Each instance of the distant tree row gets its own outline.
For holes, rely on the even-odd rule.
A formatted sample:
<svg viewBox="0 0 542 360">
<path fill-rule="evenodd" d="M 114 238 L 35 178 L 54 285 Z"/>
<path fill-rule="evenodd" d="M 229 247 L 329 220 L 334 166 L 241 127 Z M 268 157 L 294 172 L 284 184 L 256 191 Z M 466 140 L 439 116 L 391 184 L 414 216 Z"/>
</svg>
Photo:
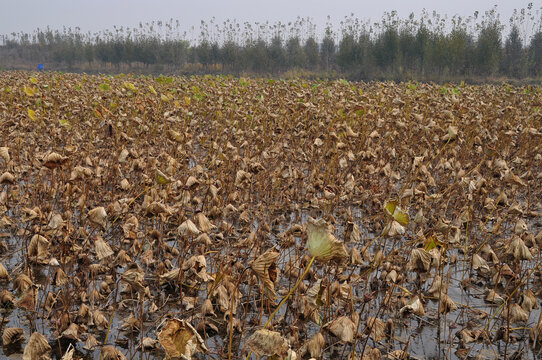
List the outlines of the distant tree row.
<svg viewBox="0 0 542 360">
<path fill-rule="evenodd" d="M 399 19 L 396 12 L 386 13 L 380 22 L 372 23 L 350 16 L 345 17 L 336 31 L 328 20 L 323 34 L 318 37 L 316 27 L 309 19 L 297 18 L 296 22 L 271 24 L 267 23 L 241 24 L 231 19 L 219 24 L 213 19 L 208 23 L 202 21 L 198 34 L 193 30 L 181 33 L 179 21 L 142 23 L 136 28 L 114 27 L 113 31 L 82 34 L 79 28 L 58 30 L 38 29 L 31 34 L 17 33 L 2 36 L 0 44 L 0 64 L 11 64 L 12 68 L 19 64 L 49 63 L 48 68 L 89 69 L 103 71 L 124 65 L 178 72 L 192 72 L 253 73 L 271 75 L 279 75 L 289 71 L 323 75 L 334 73 L 352 79 L 419 79 L 423 80 L 449 78 L 505 76 L 509 78 L 542 77 L 542 26 L 541 9 L 534 9 L 530 3 L 527 8 L 514 11 L 507 28 L 504 26 L 495 7 L 481 15 L 477 12 L 466 18 L 455 16 L 449 19 L 436 13 L 423 13 L 417 19 L 413 14 L 407 19 Z"/>
</svg>

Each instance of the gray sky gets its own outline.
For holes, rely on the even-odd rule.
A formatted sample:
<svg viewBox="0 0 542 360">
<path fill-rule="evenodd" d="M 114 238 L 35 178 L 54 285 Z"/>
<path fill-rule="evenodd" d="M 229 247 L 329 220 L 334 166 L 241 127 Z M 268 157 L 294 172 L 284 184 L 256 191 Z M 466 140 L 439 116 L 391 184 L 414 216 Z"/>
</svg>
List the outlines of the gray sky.
<svg viewBox="0 0 542 360">
<path fill-rule="evenodd" d="M 415 1 L 399 0 L 326 0 L 271 0 L 267 1 L 247 0 L 207 0 L 201 1 L 143 0 L 0 0 L 0 34 L 8 34 L 21 31 L 29 33 L 38 27 L 42 29 L 49 25 L 52 29 L 79 26 L 83 32 L 89 31 L 94 32 L 106 29 L 112 29 L 114 25 L 134 27 L 140 22 L 149 22 L 153 20 L 179 19 L 184 30 L 189 30 L 192 25 L 198 27 L 201 20 L 209 21 L 213 16 L 220 22 L 229 18 L 242 23 L 268 20 L 272 23 L 278 21 L 286 22 L 295 20 L 297 16 L 310 17 L 318 27 L 318 32 L 323 32 L 327 15 L 331 16 L 332 22 L 336 25 L 347 15 L 353 13 L 358 18 L 379 21 L 385 11 L 397 10 L 400 17 L 405 19 L 411 11 L 419 15 L 424 8 L 431 12 L 435 9 L 439 14 L 470 16 L 477 10 L 481 13 L 497 5 L 502 21 L 506 26 L 514 8 L 525 7 L 531 1 L 537 9 L 542 5 L 539 0 L 521 1 L 504 0 L 419 0 Z"/>
</svg>

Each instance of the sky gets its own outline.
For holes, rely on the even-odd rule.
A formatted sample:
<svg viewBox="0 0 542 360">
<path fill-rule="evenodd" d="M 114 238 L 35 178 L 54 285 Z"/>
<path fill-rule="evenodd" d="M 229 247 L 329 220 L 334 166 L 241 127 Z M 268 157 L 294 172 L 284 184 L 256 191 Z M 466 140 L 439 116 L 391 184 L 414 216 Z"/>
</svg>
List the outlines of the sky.
<svg viewBox="0 0 542 360">
<path fill-rule="evenodd" d="M 201 1 L 161 0 L 0 0 L 0 34 L 10 34 L 14 32 L 30 33 L 37 28 L 43 29 L 47 27 L 62 30 L 63 26 L 74 28 L 78 26 L 82 32 L 96 32 L 107 29 L 113 29 L 113 25 L 133 28 L 142 23 L 161 20 L 166 21 L 172 18 L 181 22 L 181 27 L 188 31 L 194 25 L 197 30 L 201 20 L 208 21 L 213 17 L 220 23 L 227 19 L 235 19 L 239 22 L 282 22 L 295 21 L 297 16 L 310 17 L 317 26 L 319 31 L 323 32 L 328 14 L 336 27 L 345 16 L 352 14 L 363 20 L 379 21 L 385 11 L 396 10 L 401 18 L 406 18 L 412 11 L 418 16 L 424 8 L 431 13 L 434 9 L 441 15 L 445 14 L 450 17 L 456 14 L 466 17 L 471 15 L 476 11 L 482 13 L 496 5 L 503 23 L 507 25 L 514 8 L 526 7 L 529 2 L 533 2 L 536 9 L 542 5 L 539 0 L 521 1 L 505 0 L 419 0 L 415 1 L 401 0 L 270 0 L 266 1 L 248 0 L 205 0 Z"/>
</svg>

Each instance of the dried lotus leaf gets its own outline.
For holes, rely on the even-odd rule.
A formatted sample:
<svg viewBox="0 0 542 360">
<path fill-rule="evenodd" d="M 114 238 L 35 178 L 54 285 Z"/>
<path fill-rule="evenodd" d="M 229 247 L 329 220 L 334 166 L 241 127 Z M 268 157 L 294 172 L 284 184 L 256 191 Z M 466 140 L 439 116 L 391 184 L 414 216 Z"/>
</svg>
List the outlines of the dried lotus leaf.
<svg viewBox="0 0 542 360">
<path fill-rule="evenodd" d="M 108 322 L 109 324 L 107 317 L 99 310 L 95 310 L 92 314 L 92 319 L 95 325 L 100 329 L 106 329 L 108 326 Z"/>
<path fill-rule="evenodd" d="M 446 286 L 444 285 L 440 276 L 436 275 L 433 280 L 432 284 L 428 291 L 429 295 L 437 298 L 440 299 L 440 295 L 446 290 Z"/>
<path fill-rule="evenodd" d="M 50 354 L 52 349 L 47 340 L 45 336 L 35 331 L 30 337 L 26 346 L 25 346 L 23 355 L 22 360 L 50 360 Z"/>
<path fill-rule="evenodd" d="M 160 184 L 168 184 L 172 182 L 171 178 L 166 175 L 161 171 L 160 170 L 156 170 L 155 178 L 157 183 Z"/>
<path fill-rule="evenodd" d="M 360 360 L 381 360 L 382 358 L 382 356 L 380 350 L 377 348 L 373 348 L 367 347 L 364 352 Z"/>
<path fill-rule="evenodd" d="M 198 226 L 198 227 L 201 232 L 209 234 L 211 230 L 212 230 L 217 227 L 216 226 L 212 224 L 208 218 L 201 212 L 199 212 L 196 216 L 196 222 Z"/>
<path fill-rule="evenodd" d="M 48 239 L 41 235 L 36 234 L 32 237 L 28 247 L 28 255 L 33 259 L 39 262 L 45 262 L 49 257 L 49 247 L 50 243 Z"/>
<path fill-rule="evenodd" d="M 249 264 L 263 284 L 263 291 L 264 295 L 268 297 L 271 301 L 275 301 L 277 296 L 276 294 L 274 285 L 277 280 L 278 272 L 276 261 L 280 254 L 273 247 L 262 254 L 257 258 Z"/>
<path fill-rule="evenodd" d="M 98 225 L 104 228 L 106 227 L 107 214 L 105 208 L 100 206 L 93 209 L 88 212 L 88 217 L 91 222 L 96 225 Z"/>
<path fill-rule="evenodd" d="M 207 353 L 207 349 L 202 338 L 191 324 L 183 320 L 173 318 L 165 320 L 165 324 L 157 335 L 158 340 L 160 344 L 165 350 L 166 354 L 166 358 L 176 358 L 191 359 L 193 355 L 199 352 Z"/>
<path fill-rule="evenodd" d="M 386 331 L 387 323 L 382 320 L 378 318 L 374 317 L 368 317 L 367 322 L 367 328 L 365 331 L 365 333 L 370 335 L 373 339 L 373 341 L 378 342 L 385 338 L 386 338 Z"/>
<path fill-rule="evenodd" d="M 519 236 L 514 236 L 507 249 L 507 254 L 517 260 L 532 260 L 533 257 L 529 249 L 524 242 Z"/>
<path fill-rule="evenodd" d="M 9 172 L 5 172 L 1 175 L 0 176 L 0 184 L 14 184 L 15 182 L 15 176 Z"/>
<path fill-rule="evenodd" d="M 411 251 L 410 260 L 408 265 L 408 269 L 412 271 L 421 271 L 426 272 L 430 270 L 432 257 L 425 249 L 421 248 L 416 248 Z"/>
<path fill-rule="evenodd" d="M 527 311 L 526 311 L 518 304 L 515 303 L 509 308 L 509 312 L 507 306 L 504 307 L 501 316 L 502 318 L 510 321 L 510 323 L 527 322 L 529 318 Z"/>
<path fill-rule="evenodd" d="M 394 220 L 393 220 L 387 224 L 383 231 L 383 233 L 387 236 L 392 237 L 400 235 L 403 235 L 406 231 L 405 227 L 403 226 L 398 222 Z"/>
<path fill-rule="evenodd" d="M 284 359 L 287 355 L 290 348 L 288 341 L 277 332 L 265 329 L 261 329 L 254 332 L 247 340 L 245 346 L 247 347 L 258 356 L 266 356 L 270 357 L 275 356 Z"/>
<path fill-rule="evenodd" d="M 189 188 L 200 183 L 198 179 L 193 176 L 189 176 L 189 177 L 186 182 L 185 185 L 186 188 Z"/>
<path fill-rule="evenodd" d="M 474 254 L 472 260 L 472 268 L 481 272 L 482 273 L 489 273 L 490 269 L 488 264 L 487 263 L 480 255 L 476 254 Z"/>
<path fill-rule="evenodd" d="M 20 292 L 23 292 L 31 286 L 33 285 L 33 284 L 29 276 L 23 273 L 19 274 L 13 281 L 13 288 Z"/>
<path fill-rule="evenodd" d="M 21 328 L 11 327 L 9 328 L 5 328 L 2 335 L 2 345 L 5 347 L 13 346 L 22 343 L 25 339 L 25 333 L 23 329 Z"/>
<path fill-rule="evenodd" d="M 4 159 L 6 163 L 9 163 L 10 160 L 9 149 L 8 147 L 0 147 L 0 157 Z"/>
<path fill-rule="evenodd" d="M 7 290 L 5 289 L 0 292 L 0 307 L 6 307 L 11 306 L 14 304 L 14 300 L 15 302 L 13 295 Z"/>
<path fill-rule="evenodd" d="M 62 286 L 66 285 L 69 281 L 68 275 L 60 268 L 58 268 L 57 270 L 56 268 L 55 274 L 53 278 L 54 284 L 57 286 Z"/>
<path fill-rule="evenodd" d="M 534 294 L 531 290 L 527 289 L 520 295 L 520 299 L 519 304 L 525 311 L 529 312 L 533 309 L 537 309 L 539 308 L 537 304 L 536 296 Z"/>
<path fill-rule="evenodd" d="M 196 236 L 200 234 L 200 231 L 196 226 L 191 220 L 187 219 L 177 228 L 177 233 L 182 236 Z"/>
<path fill-rule="evenodd" d="M 325 341 L 324 337 L 320 331 L 314 335 L 303 345 L 301 352 L 303 354 L 309 351 L 310 357 L 316 359 L 321 357 L 323 353 L 325 345 Z"/>
<path fill-rule="evenodd" d="M 66 330 L 63 331 L 60 338 L 80 341 L 79 336 L 79 327 L 80 326 L 75 323 L 71 323 Z"/>
<path fill-rule="evenodd" d="M 457 310 L 457 306 L 453 300 L 451 299 L 449 295 L 445 294 L 443 294 L 441 298 L 440 306 L 439 308 L 439 312 L 444 313 L 452 312 L 453 311 Z"/>
<path fill-rule="evenodd" d="M 85 345 L 82 347 L 86 350 L 93 350 L 97 347 L 99 343 L 97 339 L 91 334 L 90 333 L 87 337 L 87 340 L 85 341 Z"/>
<path fill-rule="evenodd" d="M 335 336 L 340 339 L 344 343 L 351 343 L 354 339 L 354 335 L 356 331 L 356 326 L 353 321 L 349 318 L 345 316 L 342 316 L 334 320 L 324 326 Z"/>
<path fill-rule="evenodd" d="M 99 260 L 101 260 L 110 256 L 114 255 L 114 251 L 111 249 L 110 245 L 105 242 L 100 236 L 96 237 L 94 244 L 96 254 Z"/>
<path fill-rule="evenodd" d="M 498 294 L 495 290 L 491 289 L 489 291 L 488 289 L 485 299 L 485 301 L 491 303 L 499 305 L 503 304 L 505 301 L 505 299 Z"/>
<path fill-rule="evenodd" d="M 321 219 L 316 220 L 311 217 L 309 217 L 307 222 L 308 246 L 309 253 L 314 257 L 320 261 L 326 262 L 332 259 L 337 259 L 344 262 L 349 257 L 345 245 L 335 238 L 330 231 L 329 226 L 325 220 L 320 218 Z"/>
<path fill-rule="evenodd" d="M 9 281 L 11 280 L 11 278 L 7 270 L 4 265 L 0 262 L 0 280 L 4 280 Z"/>
<path fill-rule="evenodd" d="M 425 312 L 422 304 L 421 301 L 418 296 L 414 296 L 414 297 L 410 299 L 408 303 L 403 307 L 400 310 L 400 314 L 404 316 L 405 314 L 412 313 L 418 316 L 424 316 Z"/>
<path fill-rule="evenodd" d="M 119 350 L 113 346 L 109 345 L 103 347 L 101 352 L 102 356 L 101 358 L 104 360 L 127 360 L 126 356 Z"/>
<path fill-rule="evenodd" d="M 129 182 L 125 177 L 120 183 L 120 188 L 125 191 L 130 189 L 131 186 Z"/>
<path fill-rule="evenodd" d="M 49 229 L 54 230 L 61 228 L 64 224 L 64 221 L 61 215 L 59 214 L 54 214 L 51 218 L 47 226 L 48 226 Z"/>
<path fill-rule="evenodd" d="M 171 214 L 171 212 L 163 203 L 155 201 L 148 205 L 145 210 L 147 214 L 155 216 L 161 214 L 165 213 L 166 214 Z"/>
<path fill-rule="evenodd" d="M 17 301 L 16 303 L 17 307 L 24 309 L 28 311 L 34 311 L 36 307 L 37 301 L 38 292 L 35 286 L 30 286 L 22 293 L 20 297 Z"/>
<path fill-rule="evenodd" d="M 123 163 L 121 162 L 125 162 L 129 155 L 129 151 L 126 149 L 122 149 L 120 153 L 118 158 L 118 162 Z"/>
<path fill-rule="evenodd" d="M 43 166 L 44 166 L 50 169 L 53 169 L 62 165 L 68 160 L 68 158 L 54 152 L 53 152 L 49 154 L 43 159 Z"/>
</svg>

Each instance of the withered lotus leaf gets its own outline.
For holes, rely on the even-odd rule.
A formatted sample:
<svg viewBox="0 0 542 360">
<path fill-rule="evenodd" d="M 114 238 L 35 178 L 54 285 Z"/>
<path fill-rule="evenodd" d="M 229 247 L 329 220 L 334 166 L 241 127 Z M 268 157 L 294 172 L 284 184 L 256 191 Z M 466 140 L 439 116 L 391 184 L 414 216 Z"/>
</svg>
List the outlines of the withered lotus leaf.
<svg viewBox="0 0 542 360">
<path fill-rule="evenodd" d="M 13 327 L 9 327 L 4 329 L 2 336 L 2 344 L 4 347 L 13 346 L 22 343 L 25 339 L 25 333 L 23 329 L 21 328 Z"/>
<path fill-rule="evenodd" d="M 529 316 L 528 312 L 523 309 L 519 304 L 515 303 L 511 305 L 509 310 L 507 306 L 504 306 L 501 314 L 501 318 L 508 320 L 512 323 L 524 322 L 528 321 L 529 317 Z"/>
<path fill-rule="evenodd" d="M 98 340 L 91 334 L 89 334 L 86 341 L 85 340 L 85 344 L 83 347 L 84 349 L 89 350 L 94 350 L 99 344 Z"/>
<path fill-rule="evenodd" d="M 11 278 L 5 266 L 0 262 L 0 280 L 4 280 L 9 281 L 11 280 Z"/>
<path fill-rule="evenodd" d="M 250 267 L 254 270 L 263 285 L 263 291 L 264 295 L 268 297 L 272 301 L 276 300 L 275 283 L 277 281 L 278 273 L 278 268 L 276 264 L 276 261 L 280 254 L 280 253 L 273 248 L 271 248 L 262 254 L 257 258 L 249 263 Z"/>
<path fill-rule="evenodd" d="M 121 189 L 127 191 L 125 190 L 129 190 L 131 186 L 129 181 L 127 180 L 129 179 L 124 178 L 120 183 L 120 187 Z"/>
<path fill-rule="evenodd" d="M 49 258 L 49 247 L 50 243 L 48 239 L 41 235 L 36 234 L 32 237 L 28 247 L 28 255 L 36 261 L 41 262 L 46 262 Z"/>
<path fill-rule="evenodd" d="M 23 292 L 31 286 L 33 285 L 32 281 L 29 276 L 23 273 L 21 273 L 14 279 L 13 284 L 14 289 L 15 289 L 20 292 Z"/>
<path fill-rule="evenodd" d="M 72 343 L 69 344 L 68 348 L 62 357 L 61 360 L 73 360 L 73 357 L 75 352 L 75 348 L 74 348 Z"/>
<path fill-rule="evenodd" d="M 14 300 L 15 302 L 13 295 L 7 290 L 5 289 L 0 292 L 0 306 L 2 307 L 6 307 L 11 306 L 14 304 Z"/>
<path fill-rule="evenodd" d="M 185 277 L 189 280 L 194 280 L 193 278 L 195 277 L 197 281 L 201 281 L 206 282 L 212 280 L 212 276 L 207 273 L 207 263 L 206 259 L 204 255 L 197 255 L 191 257 L 184 262 L 182 268 Z"/>
<path fill-rule="evenodd" d="M 3 158 L 6 164 L 9 163 L 10 160 L 9 149 L 8 147 L 0 147 L 0 157 Z"/>
<path fill-rule="evenodd" d="M 503 304 L 505 301 L 505 299 L 498 294 L 494 289 L 489 289 L 485 297 L 485 301 L 491 303 L 499 305 Z"/>
<path fill-rule="evenodd" d="M 121 275 L 121 279 L 125 282 L 129 284 L 135 291 L 144 291 L 145 287 L 144 280 L 144 274 L 143 270 L 136 265 L 131 265 L 129 269 L 128 269 Z"/>
<path fill-rule="evenodd" d="M 96 254 L 99 260 L 102 260 L 115 254 L 114 253 L 114 252 L 108 243 L 106 243 L 100 235 L 95 238 L 94 245 L 96 253 Z"/>
<path fill-rule="evenodd" d="M 382 355 L 379 349 L 377 348 L 373 348 L 367 347 L 361 358 L 361 360 L 380 360 L 382 359 Z"/>
<path fill-rule="evenodd" d="M 338 318 L 325 325 L 324 325 L 332 334 L 338 338 L 344 343 L 349 343 L 353 342 L 356 326 L 350 318 L 346 316 L 342 316 Z"/>
<path fill-rule="evenodd" d="M 408 301 L 407 305 L 406 305 L 400 309 L 400 314 L 404 316 L 409 313 L 412 313 L 418 316 L 424 316 L 425 314 L 424 308 L 422 303 L 418 296 L 414 296 Z"/>
<path fill-rule="evenodd" d="M 421 248 L 416 248 L 411 251 L 409 264 L 408 265 L 408 269 L 412 271 L 421 271 L 426 272 L 430 270 L 432 257 L 425 249 Z"/>
<path fill-rule="evenodd" d="M 168 184 L 172 182 L 171 178 L 163 173 L 162 171 L 158 170 L 156 170 L 155 178 L 157 183 L 160 184 Z"/>
<path fill-rule="evenodd" d="M 472 260 L 472 268 L 481 272 L 482 273 L 489 273 L 490 269 L 488 264 L 487 263 L 480 255 L 476 254 L 474 254 Z"/>
<path fill-rule="evenodd" d="M 404 350 L 398 350 L 400 349 L 392 351 L 391 352 L 387 354 L 387 358 L 391 360 L 406 360 L 410 358 L 410 356 L 408 352 Z"/>
<path fill-rule="evenodd" d="M 165 350 L 167 359 L 175 359 L 180 358 L 188 360 L 192 359 L 193 355 L 199 352 L 207 353 L 207 349 L 202 338 L 191 324 L 183 320 L 173 318 L 171 319 L 167 319 L 161 330 L 157 335 L 158 340 L 160 344 Z"/>
<path fill-rule="evenodd" d="M 301 350 L 301 355 L 305 354 L 308 351 L 311 357 L 316 359 L 321 357 L 323 353 L 325 345 L 325 341 L 324 337 L 321 332 L 318 332 L 309 339 L 303 346 Z"/>
<path fill-rule="evenodd" d="M 400 223 L 394 220 L 391 220 L 386 226 L 383 231 L 384 234 L 388 236 L 392 237 L 405 234 L 406 229 Z"/>
<path fill-rule="evenodd" d="M 144 350 L 147 351 L 153 350 L 158 348 L 158 344 L 159 344 L 158 340 L 150 338 L 151 337 L 146 337 L 141 341 L 141 345 Z"/>
<path fill-rule="evenodd" d="M 103 347 L 101 352 L 102 354 L 102 359 L 105 360 L 127 360 L 126 356 L 119 350 L 113 346 L 109 345 Z"/>
<path fill-rule="evenodd" d="M 521 293 L 520 298 L 519 304 L 525 311 L 529 313 L 532 309 L 538 309 L 539 307 L 537 303 L 536 297 L 534 293 L 529 289 L 528 289 Z"/>
<path fill-rule="evenodd" d="M 71 340 L 75 340 L 79 341 L 79 327 L 80 326 L 75 323 L 71 323 L 66 330 L 63 331 L 61 335 L 62 338 Z"/>
<path fill-rule="evenodd" d="M 517 260 L 532 260 L 533 257 L 529 249 L 525 244 L 523 240 L 518 236 L 514 236 L 509 245 L 507 249 L 507 254 L 511 256 Z"/>
<path fill-rule="evenodd" d="M 374 317 L 368 317 L 367 322 L 367 329 L 364 331 L 372 337 L 373 341 L 378 342 L 385 338 L 386 336 L 386 322 L 378 318 Z"/>
<path fill-rule="evenodd" d="M 328 223 L 322 218 L 316 220 L 311 217 L 309 217 L 307 222 L 308 248 L 310 255 L 321 261 L 325 262 L 333 259 L 337 259 L 344 262 L 349 257 L 345 245 L 338 240 L 331 234 Z"/>
<path fill-rule="evenodd" d="M 186 188 L 189 188 L 200 183 L 198 179 L 197 178 L 193 176 L 189 176 L 189 177 L 186 182 L 185 185 Z"/>
<path fill-rule="evenodd" d="M 438 312 L 445 313 L 451 312 L 457 310 L 457 306 L 455 303 L 448 294 L 443 294 L 441 298 L 439 310 L 440 311 Z"/>
<path fill-rule="evenodd" d="M 94 325 L 95 325 L 100 329 L 106 329 L 108 325 L 108 321 L 109 322 L 107 318 L 100 310 L 96 309 L 92 314 L 92 318 Z"/>
<path fill-rule="evenodd" d="M 530 329 L 529 334 L 529 338 L 531 342 L 532 342 L 534 347 L 538 346 L 542 340 L 542 317 L 541 317 L 533 328 Z"/>
<path fill-rule="evenodd" d="M 23 360 L 50 360 L 50 354 L 52 349 L 47 340 L 45 336 L 37 332 L 31 333 L 31 335 L 26 346 L 25 345 L 23 356 Z"/>
<path fill-rule="evenodd" d="M 60 228 L 64 225 L 64 221 L 61 215 L 57 213 L 58 214 L 52 214 L 52 215 L 49 222 L 47 226 L 49 229 L 56 230 Z"/>
<path fill-rule="evenodd" d="M 200 212 L 196 215 L 196 222 L 200 231 L 209 235 L 210 231 L 216 228 L 216 226 L 212 224 L 208 218 L 206 217 L 204 213 Z"/>
<path fill-rule="evenodd" d="M 253 352 L 259 356 L 277 356 L 282 359 L 287 357 L 290 346 L 287 340 L 277 332 L 265 329 L 261 329 L 254 332 L 246 341 L 245 346 L 249 348 Z"/>
<path fill-rule="evenodd" d="M 35 310 L 37 302 L 38 292 L 38 291 L 35 286 L 30 286 L 23 292 L 19 298 L 16 303 L 17 307 L 28 311 L 32 311 Z"/>
<path fill-rule="evenodd" d="M 91 222 L 96 225 L 98 225 L 104 228 L 106 227 L 107 215 L 106 211 L 104 207 L 100 206 L 93 209 L 88 212 L 88 217 Z"/>
<path fill-rule="evenodd" d="M 177 229 L 177 233 L 182 236 L 196 236 L 200 234 L 200 231 L 194 223 L 189 219 L 186 219 Z"/>
<path fill-rule="evenodd" d="M 0 184 L 14 184 L 15 182 L 15 176 L 9 172 L 5 172 L 1 175 L 0 176 Z"/>
<path fill-rule="evenodd" d="M 429 295 L 434 297 L 439 298 L 442 293 L 446 292 L 446 287 L 443 283 L 441 277 L 437 274 L 434 278 L 430 288 L 429 287 L 428 293 Z"/>
<path fill-rule="evenodd" d="M 64 164 L 68 159 L 68 157 L 65 157 L 57 153 L 53 152 L 51 152 L 43 158 L 43 166 L 48 167 L 46 168 L 52 169 L 56 168 Z"/>
</svg>

